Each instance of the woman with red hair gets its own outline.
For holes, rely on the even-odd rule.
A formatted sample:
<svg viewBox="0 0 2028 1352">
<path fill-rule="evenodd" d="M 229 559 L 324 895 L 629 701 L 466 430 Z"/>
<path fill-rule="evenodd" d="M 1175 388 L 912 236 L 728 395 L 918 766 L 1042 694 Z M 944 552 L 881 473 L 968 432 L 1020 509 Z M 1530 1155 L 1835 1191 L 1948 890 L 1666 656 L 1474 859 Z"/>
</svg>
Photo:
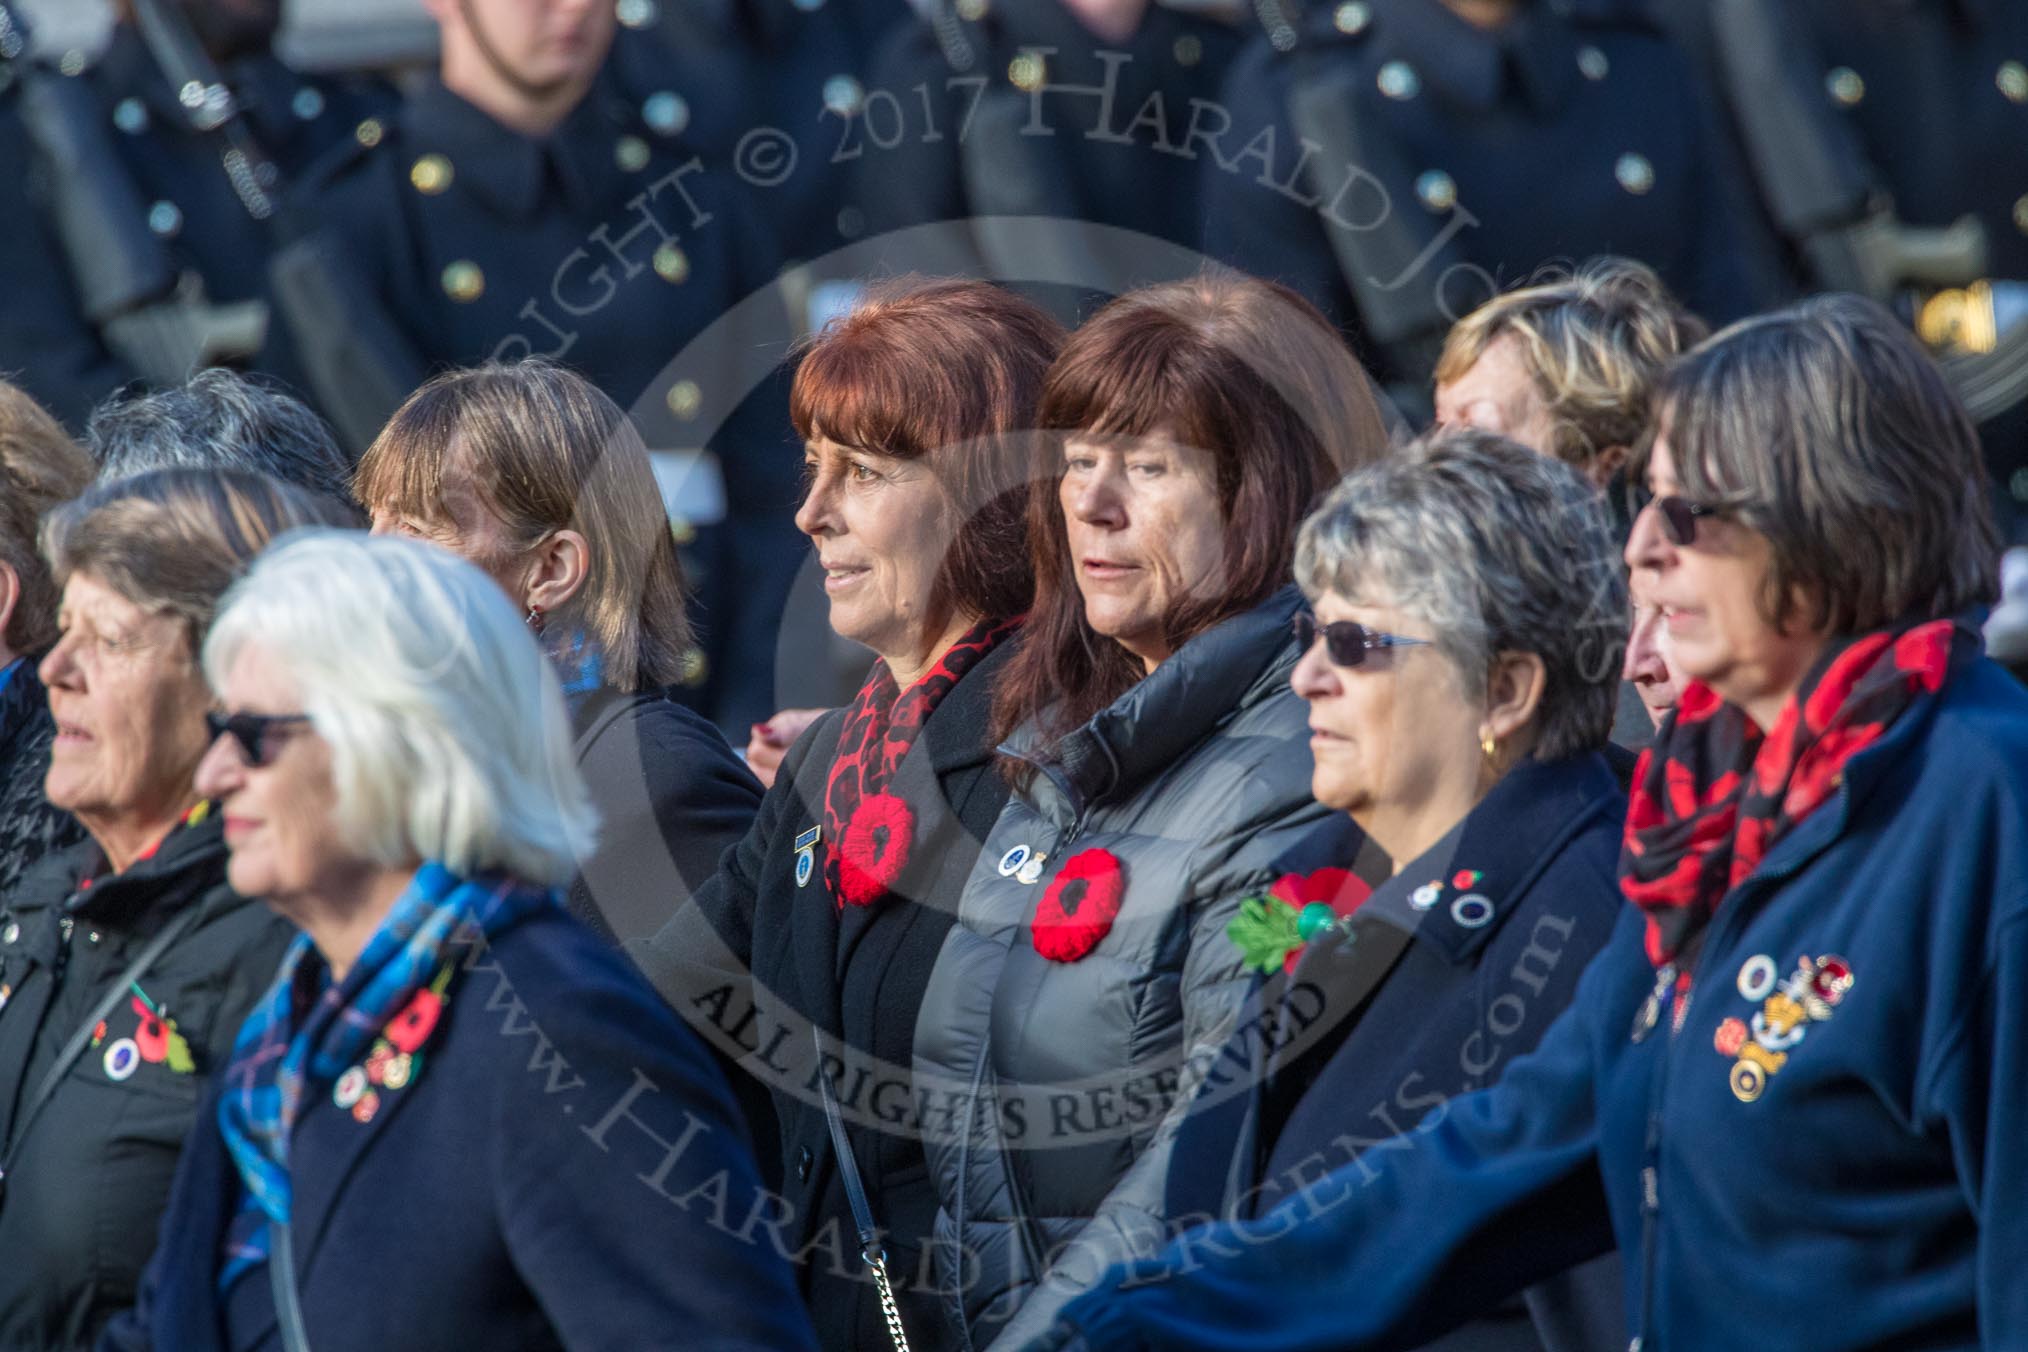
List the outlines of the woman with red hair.
<svg viewBox="0 0 2028 1352">
<path fill-rule="evenodd" d="M 801 1283 L 826 1349 L 885 1347 L 895 1317 L 918 1348 L 945 1346 L 950 1332 L 920 1273 L 936 1197 L 927 1177 L 911 1075 L 915 1013 L 951 918 L 949 909 L 1009 791 L 993 768 L 992 701 L 1034 593 L 1023 537 L 1026 430 L 1063 333 L 1043 311 L 996 285 L 952 280 L 886 288 L 825 330 L 802 356 L 791 392 L 791 414 L 806 445 L 807 494 L 796 518 L 822 562 L 833 629 L 879 655 L 855 701 L 819 719 L 788 751 L 752 828 L 692 903 L 634 955 L 658 986 L 745 1074 L 742 1090 L 764 1150 L 770 1118 L 779 1131 L 779 1186 L 793 1212 L 777 1233 L 802 1258 Z M 870 1285 L 850 1253 L 860 1249 L 881 1262 Z"/>
</svg>

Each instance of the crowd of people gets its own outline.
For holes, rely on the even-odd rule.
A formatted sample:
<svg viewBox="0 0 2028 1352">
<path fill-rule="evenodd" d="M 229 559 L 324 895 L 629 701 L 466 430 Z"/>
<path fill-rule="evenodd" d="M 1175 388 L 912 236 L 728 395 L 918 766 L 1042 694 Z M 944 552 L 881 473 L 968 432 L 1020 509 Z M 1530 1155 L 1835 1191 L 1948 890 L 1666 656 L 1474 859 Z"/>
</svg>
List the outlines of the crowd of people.
<svg viewBox="0 0 2028 1352">
<path fill-rule="evenodd" d="M 966 1352 L 2017 1348 L 2028 1336 L 2012 1195 L 2027 1182 L 2028 562 L 2009 514 L 2028 497 L 2012 317 L 2028 228 L 2028 30 L 2000 6 L 1767 0 L 1566 6 L 1523 0 L 1263 0 L 1246 19 L 1132 0 L 960 0 L 917 17 L 875 3 L 432 0 L 440 65 L 403 96 L 373 81 L 298 77 L 273 56 L 269 0 L 125 0 L 101 63 L 0 66 L 0 159 L 97 118 L 117 149 L 36 182 L 62 204 L 1 240 L 0 633 L 0 1349 L 203 1352 L 400 1348 Z M 147 245 L 110 272 L 176 277 L 173 294 L 113 307 L 75 239 L 114 162 L 145 184 Z M 1941 95 L 1942 71 L 1976 71 L 1957 137 L 1917 147 L 1901 107 Z M 221 121 L 186 116 L 163 55 L 218 67 Z"/>
<path fill-rule="evenodd" d="M 794 354 L 787 405 L 806 471 L 797 521 L 823 572 L 831 628 L 873 655 L 856 698 L 812 715 L 779 758 L 741 754 L 674 698 L 692 600 L 639 430 L 589 379 L 537 357 L 446 372 L 413 391 L 354 465 L 316 415 L 277 388 L 222 371 L 104 406 L 82 448 L 20 391 L 4 391 L 7 877 L 0 919 L 0 1345 L 49 1349 L 428 1347 L 1599 1349 L 1805 1340 L 1825 1349 L 2010 1347 L 2028 1323 L 2011 1267 L 2024 1093 L 2015 1075 L 2028 881 L 2028 692 L 1981 648 L 2001 556 L 1974 425 L 1933 359 L 1876 303 L 1826 296 L 1706 332 L 1647 267 L 1608 257 L 1490 302 L 1446 340 L 1429 431 L 1410 432 L 1326 317 L 1290 289 L 1225 270 L 1128 291 L 1070 330 L 1029 297 L 981 280 L 900 278 L 873 287 Z"/>
</svg>

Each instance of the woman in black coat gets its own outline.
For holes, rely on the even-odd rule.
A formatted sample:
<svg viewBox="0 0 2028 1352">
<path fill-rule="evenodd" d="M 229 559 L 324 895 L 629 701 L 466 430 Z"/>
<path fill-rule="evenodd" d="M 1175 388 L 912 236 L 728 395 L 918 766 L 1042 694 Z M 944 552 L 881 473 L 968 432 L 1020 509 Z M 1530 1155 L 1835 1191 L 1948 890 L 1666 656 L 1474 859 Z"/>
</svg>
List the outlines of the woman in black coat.
<svg viewBox="0 0 2028 1352">
<path fill-rule="evenodd" d="M 952 917 L 955 898 L 1008 792 L 992 765 L 992 692 L 1033 594 L 1020 519 L 1026 450 L 1011 433 L 1030 426 L 1042 378 L 1062 338 L 1058 325 L 1029 303 L 987 283 L 943 282 L 881 292 L 821 335 L 801 361 L 791 398 L 798 431 L 807 439 L 810 488 L 797 518 L 824 563 L 832 627 L 880 655 L 851 708 L 826 715 L 794 744 L 752 828 L 691 905 L 634 956 L 666 996 L 767 1092 L 747 1099 L 778 1122 L 787 1251 L 800 1255 L 802 1287 L 827 1349 L 873 1349 L 889 1345 L 879 1295 L 860 1267 L 858 1235 L 867 1222 L 881 1231 L 886 1267 L 912 1347 L 948 1347 L 953 1337 L 929 1288 L 924 1247 L 936 1206 L 920 1139 L 936 1106 L 917 1103 L 910 1072 L 917 1007 Z M 835 1151 L 823 1101 L 830 1087 L 851 1155 Z M 863 1223 L 848 1201 L 847 1176 L 856 1167 L 871 1205 Z"/>
<path fill-rule="evenodd" d="M 45 527 L 54 577 L 61 587 L 60 635 L 39 666 L 57 736 L 42 781 L 49 803 L 82 821 L 90 837 L 36 859 L 0 902 L 0 1348 L 89 1348 L 107 1319 L 132 1302 L 180 1154 L 206 1086 L 222 1066 L 239 1022 L 272 978 L 290 927 L 226 886 L 222 819 L 192 782 L 206 743 L 207 690 L 196 666 L 197 645 L 222 592 L 268 538 L 295 527 L 353 520 L 347 506 L 241 470 L 162 470 L 100 486 L 56 513 Z"/>
<path fill-rule="evenodd" d="M 1267 975 L 1179 1137 L 1167 1185 L 1172 1222 L 1255 1216 L 1307 1191 L 1363 1154 L 1415 1148 L 1419 1125 L 1440 1120 L 1447 1100 L 1497 1080 L 1562 1011 L 1623 910 L 1615 880 L 1626 794 L 1608 751 L 1626 606 L 1607 518 L 1576 471 L 1488 432 L 1464 431 L 1418 444 L 1349 480 L 1304 527 L 1296 570 L 1316 609 L 1299 621 L 1308 646 L 1291 684 L 1309 702 L 1316 797 L 1341 813 L 1284 857 L 1291 875 L 1244 909 L 1231 935 Z M 1605 1261 L 1556 1280 L 1432 1345 L 1453 1352 L 1600 1352 L 1625 1346 L 1617 1266 Z M 1349 874 L 1362 836 L 1397 860 L 1392 876 L 1371 891 Z"/>
<path fill-rule="evenodd" d="M 601 818 L 599 837 L 567 890 L 569 911 L 611 943 L 650 936 L 714 869 L 720 854 L 746 831 L 760 800 L 761 788 L 709 721 L 666 696 L 695 661 L 680 564 L 645 446 L 626 413 L 582 376 L 532 360 L 446 373 L 415 391 L 362 456 L 355 487 L 378 532 L 408 533 L 452 549 L 493 576 L 542 640 L 563 680 L 576 757 Z"/>
<path fill-rule="evenodd" d="M 568 878 L 596 816 L 572 759 L 555 672 L 491 580 L 461 559 L 415 542 L 320 530 L 300 534 L 264 555 L 228 597 L 203 653 L 220 708 L 196 779 L 223 815 L 230 885 L 301 926 L 265 993 L 240 1026 L 196 1125 L 135 1310 L 112 1325 L 106 1347 L 184 1352 L 467 1346 L 495 1352 L 609 1352 L 679 1344 L 722 1352 L 802 1352 L 813 1345 L 785 1264 L 747 1219 L 770 1210 L 730 1095 L 707 1054 L 618 953 L 564 913 L 556 884 Z"/>
</svg>

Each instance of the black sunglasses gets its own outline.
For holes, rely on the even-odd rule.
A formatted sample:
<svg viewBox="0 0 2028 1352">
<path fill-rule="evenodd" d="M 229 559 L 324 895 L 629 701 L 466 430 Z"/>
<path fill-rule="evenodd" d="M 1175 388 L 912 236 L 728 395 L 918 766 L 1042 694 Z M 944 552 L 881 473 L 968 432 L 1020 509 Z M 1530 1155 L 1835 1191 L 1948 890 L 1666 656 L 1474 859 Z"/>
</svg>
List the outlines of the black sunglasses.
<svg viewBox="0 0 2028 1352">
<path fill-rule="evenodd" d="M 203 716 L 212 743 L 229 734 L 238 745 L 247 764 L 256 768 L 266 766 L 273 758 L 273 740 L 270 734 L 278 729 L 309 722 L 308 716 L 303 714 L 269 715 L 242 713 L 226 715 L 208 711 Z"/>
<path fill-rule="evenodd" d="M 1312 649 L 1320 633 L 1325 640 L 1327 657 L 1335 666 L 1349 668 L 1363 665 L 1370 650 L 1429 645 L 1432 641 L 1376 631 L 1351 621 L 1341 621 L 1320 625 L 1313 614 L 1303 610 L 1292 618 L 1292 632 L 1304 651 Z"/>
<path fill-rule="evenodd" d="M 1697 522 L 1699 518 L 1718 514 L 1720 510 L 1717 506 L 1694 502 L 1679 495 L 1667 495 L 1652 500 L 1659 515 L 1666 535 L 1676 547 L 1688 547 L 1694 543 L 1697 533 Z"/>
</svg>

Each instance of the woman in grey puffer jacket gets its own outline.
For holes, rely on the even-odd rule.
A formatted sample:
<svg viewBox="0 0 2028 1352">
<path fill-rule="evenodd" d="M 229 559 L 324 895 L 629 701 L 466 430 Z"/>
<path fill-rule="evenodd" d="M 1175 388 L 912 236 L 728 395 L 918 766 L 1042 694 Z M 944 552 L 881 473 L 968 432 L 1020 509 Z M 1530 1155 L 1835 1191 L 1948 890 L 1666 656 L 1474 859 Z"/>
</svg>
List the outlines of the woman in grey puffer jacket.
<svg viewBox="0 0 2028 1352">
<path fill-rule="evenodd" d="M 914 1043 L 918 1103 L 941 1202 L 935 1244 L 938 1280 L 971 1348 L 1021 1345 L 1113 1261 L 1160 1247 L 1169 1143 L 1198 1085 L 1230 1038 L 1250 983 L 1227 929 L 1243 900 L 1275 882 L 1272 860 L 1326 813 L 1310 797 L 1307 710 L 1287 684 L 1299 652 L 1289 629 L 1302 601 L 1287 579 L 1297 526 L 1323 490 L 1385 448 L 1383 424 L 1361 370 L 1324 319 L 1282 287 L 1230 275 L 1166 284 L 1117 299 L 1071 337 L 1044 384 L 1041 424 L 1060 433 L 1041 454 L 1029 515 L 1038 586 L 1027 643 L 1001 682 L 995 713 L 1015 793 L 981 852 L 923 1000 Z"/>
</svg>

